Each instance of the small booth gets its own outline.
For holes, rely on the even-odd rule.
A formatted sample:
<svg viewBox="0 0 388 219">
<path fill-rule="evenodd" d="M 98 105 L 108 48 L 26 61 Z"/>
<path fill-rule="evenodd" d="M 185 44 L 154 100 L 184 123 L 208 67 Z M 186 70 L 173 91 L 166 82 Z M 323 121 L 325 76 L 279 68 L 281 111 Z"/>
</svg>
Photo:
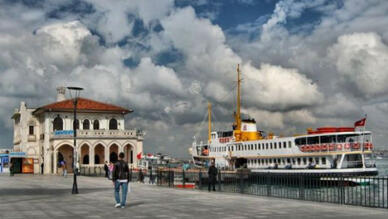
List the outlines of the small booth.
<svg viewBox="0 0 388 219">
<path fill-rule="evenodd" d="M 26 157 L 26 156 L 25 152 L 11 152 L 9 155 L 9 159 L 12 164 L 12 169 L 13 173 L 29 173 L 33 174 L 34 172 L 34 160 L 35 159 Z"/>
<path fill-rule="evenodd" d="M 0 154 L 0 173 L 9 173 L 9 155 L 8 153 L 6 154 Z"/>
</svg>

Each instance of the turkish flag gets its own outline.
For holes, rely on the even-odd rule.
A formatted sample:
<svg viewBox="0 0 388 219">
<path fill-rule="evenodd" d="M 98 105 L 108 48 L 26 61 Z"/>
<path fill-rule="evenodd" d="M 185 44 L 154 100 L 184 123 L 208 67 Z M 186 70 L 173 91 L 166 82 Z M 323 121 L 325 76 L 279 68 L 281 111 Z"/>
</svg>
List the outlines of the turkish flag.
<svg viewBox="0 0 388 219">
<path fill-rule="evenodd" d="M 360 120 L 355 122 L 354 125 L 354 127 L 361 126 L 365 126 L 366 120 L 366 118 L 364 118 Z"/>
<path fill-rule="evenodd" d="M 141 152 L 137 154 L 137 159 L 141 159 L 142 155 Z"/>
</svg>

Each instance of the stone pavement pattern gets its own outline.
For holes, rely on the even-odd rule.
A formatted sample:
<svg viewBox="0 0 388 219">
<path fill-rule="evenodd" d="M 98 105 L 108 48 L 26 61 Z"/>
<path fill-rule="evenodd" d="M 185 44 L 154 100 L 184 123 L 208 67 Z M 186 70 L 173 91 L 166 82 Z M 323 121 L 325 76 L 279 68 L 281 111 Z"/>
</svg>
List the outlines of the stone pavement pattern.
<svg viewBox="0 0 388 219">
<path fill-rule="evenodd" d="M 128 195 L 128 206 L 124 209 L 114 209 L 113 186 L 112 182 L 104 178 L 84 177 L 79 177 L 79 195 L 71 195 L 72 177 L 19 175 L 12 177 L 2 175 L 0 179 L 0 218 L 79 218 L 210 218 L 214 219 L 221 218 L 231 218 L 235 219 L 250 218 L 388 218 L 388 210 L 348 206 L 283 199 L 224 193 L 209 193 L 205 191 L 173 189 L 135 183 L 131 183 L 131 191 Z"/>
</svg>

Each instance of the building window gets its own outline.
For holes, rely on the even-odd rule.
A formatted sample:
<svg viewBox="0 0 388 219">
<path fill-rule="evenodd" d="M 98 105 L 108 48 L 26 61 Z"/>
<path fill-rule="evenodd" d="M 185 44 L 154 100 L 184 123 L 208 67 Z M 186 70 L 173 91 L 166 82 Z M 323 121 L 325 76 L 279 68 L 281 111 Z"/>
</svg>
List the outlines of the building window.
<svg viewBox="0 0 388 219">
<path fill-rule="evenodd" d="M 89 130 L 90 128 L 90 123 L 88 119 L 85 119 L 83 122 L 83 129 L 85 130 Z"/>
<path fill-rule="evenodd" d="M 113 120 L 112 118 L 109 122 L 109 129 L 112 130 L 117 130 L 117 120 L 113 118 Z"/>
<path fill-rule="evenodd" d="M 54 127 L 54 131 L 59 130 L 63 130 L 63 122 L 62 118 L 59 117 L 59 114 L 54 120 L 53 125 Z"/>
<path fill-rule="evenodd" d="M 98 120 L 94 120 L 93 125 L 93 129 L 95 130 L 99 130 L 100 129 L 99 126 L 99 121 Z"/>
<path fill-rule="evenodd" d="M 29 126 L 29 135 L 34 135 L 34 126 Z"/>
</svg>

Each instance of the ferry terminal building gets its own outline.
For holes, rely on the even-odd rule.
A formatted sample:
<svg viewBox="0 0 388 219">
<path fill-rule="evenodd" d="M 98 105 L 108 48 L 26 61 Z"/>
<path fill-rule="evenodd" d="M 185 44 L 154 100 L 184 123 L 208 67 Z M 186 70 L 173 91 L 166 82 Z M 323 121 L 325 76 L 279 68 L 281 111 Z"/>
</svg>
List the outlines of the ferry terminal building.
<svg viewBox="0 0 388 219">
<path fill-rule="evenodd" d="M 74 108 L 73 99 L 65 99 L 66 90 L 65 86 L 57 88 L 57 101 L 53 103 L 36 108 L 28 108 L 25 102 L 21 102 L 19 109 L 16 109 L 12 117 L 14 124 L 13 148 L 14 152 L 21 152 L 26 155 L 19 159 L 22 166 L 30 173 L 58 174 L 59 170 L 58 164 L 61 160 L 65 160 L 68 172 L 72 172 L 73 154 L 73 124 L 74 122 L 77 130 L 77 166 L 87 168 L 102 167 L 105 161 L 116 161 L 120 152 L 124 152 L 126 161 L 130 167 L 137 167 L 138 163 L 137 155 L 142 155 L 143 151 L 143 131 L 134 128 L 126 129 L 125 124 L 125 116 L 134 110 L 122 108 L 122 107 L 83 98 L 78 98 L 77 111 L 77 120 L 74 121 L 73 112 Z"/>
</svg>

